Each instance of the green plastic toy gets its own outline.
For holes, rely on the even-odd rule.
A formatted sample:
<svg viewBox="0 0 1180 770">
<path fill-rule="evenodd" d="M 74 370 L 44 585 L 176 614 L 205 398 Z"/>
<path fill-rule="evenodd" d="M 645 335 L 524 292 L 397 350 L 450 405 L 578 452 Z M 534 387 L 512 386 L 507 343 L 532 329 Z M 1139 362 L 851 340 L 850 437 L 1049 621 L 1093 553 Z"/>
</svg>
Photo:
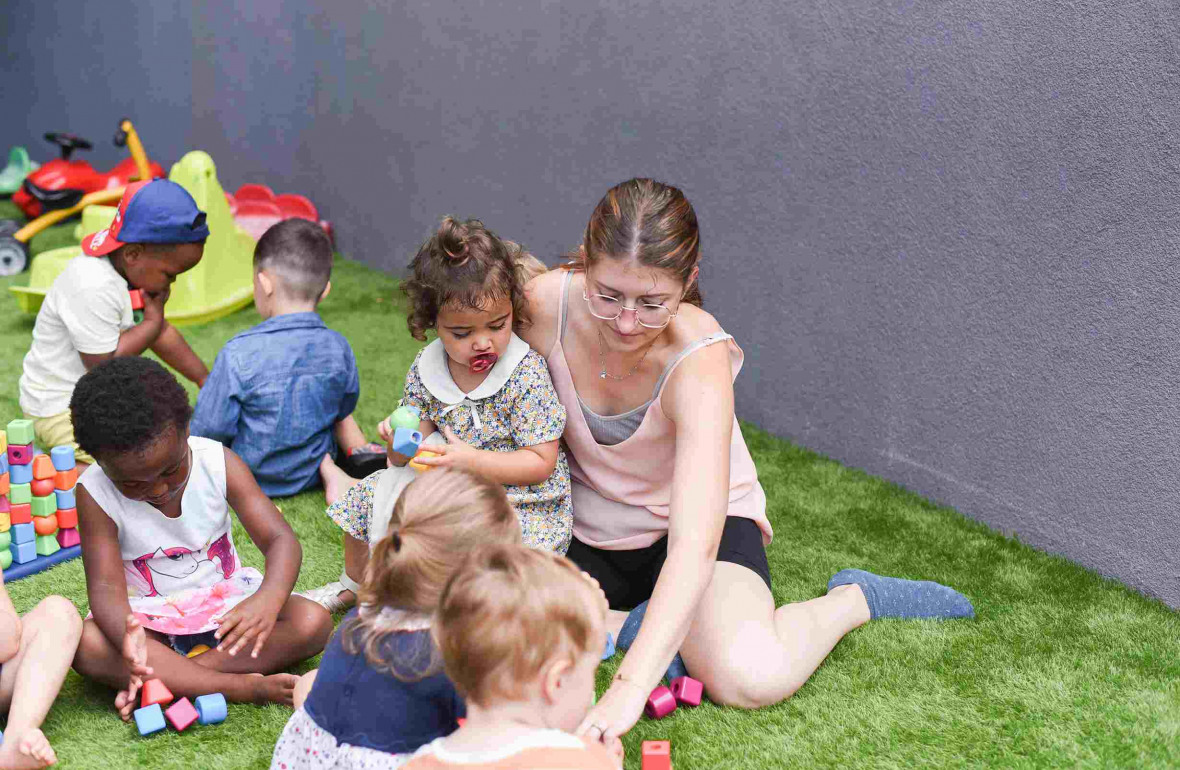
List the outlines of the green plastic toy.
<svg viewBox="0 0 1180 770">
<path fill-rule="evenodd" d="M 210 232 L 201 262 L 191 270 L 177 277 L 166 306 L 165 317 L 172 323 L 179 326 L 204 323 L 222 317 L 249 304 L 253 296 L 253 259 L 254 239 L 234 222 L 225 194 L 217 178 L 215 165 L 209 155 L 201 151 L 191 151 L 171 168 L 168 178 L 181 185 L 192 195 L 200 209 L 206 213 Z M 42 252 L 32 262 L 29 286 L 10 286 L 23 312 L 33 314 L 37 312 L 51 284 L 70 260 L 82 253 L 78 245 Z M 115 206 L 89 206 L 82 211 L 84 232 L 94 232 L 109 225 L 116 211 Z"/>
<path fill-rule="evenodd" d="M 10 196 L 18 190 L 27 175 L 39 168 L 39 164 L 30 160 L 27 149 L 22 146 L 14 146 L 10 151 L 7 166 L 0 173 L 0 196 Z"/>
<path fill-rule="evenodd" d="M 390 430 L 395 431 L 399 428 L 405 428 L 409 430 L 417 430 L 420 423 L 420 418 L 418 410 L 414 407 L 402 405 L 397 408 L 389 417 Z"/>
</svg>

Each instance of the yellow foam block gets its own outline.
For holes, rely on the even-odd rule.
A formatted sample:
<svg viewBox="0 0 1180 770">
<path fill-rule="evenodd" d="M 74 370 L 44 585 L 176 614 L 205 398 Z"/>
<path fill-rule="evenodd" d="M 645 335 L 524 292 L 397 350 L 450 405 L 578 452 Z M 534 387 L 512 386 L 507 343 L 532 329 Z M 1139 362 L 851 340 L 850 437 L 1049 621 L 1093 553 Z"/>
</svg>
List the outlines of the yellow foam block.
<svg viewBox="0 0 1180 770">
<path fill-rule="evenodd" d="M 5 532 L 11 529 L 11 521 L 9 512 L 0 513 L 0 532 Z"/>
<path fill-rule="evenodd" d="M 415 455 L 415 457 L 407 464 L 412 468 L 420 472 L 431 470 L 434 467 L 426 465 L 417 462 L 418 458 L 427 457 L 434 457 L 441 456 L 437 453 L 433 452 L 424 449 L 420 449 Z"/>
</svg>

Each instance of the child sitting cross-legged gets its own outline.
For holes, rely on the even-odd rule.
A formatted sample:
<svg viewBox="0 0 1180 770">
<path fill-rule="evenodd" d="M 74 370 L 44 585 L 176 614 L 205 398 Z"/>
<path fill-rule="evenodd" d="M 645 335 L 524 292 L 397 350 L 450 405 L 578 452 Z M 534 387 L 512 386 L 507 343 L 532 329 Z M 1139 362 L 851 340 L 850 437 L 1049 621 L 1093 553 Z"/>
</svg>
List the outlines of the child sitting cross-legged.
<svg viewBox="0 0 1180 770">
<path fill-rule="evenodd" d="M 408 485 L 392 507 L 389 532 L 377 542 L 359 593 L 358 608 L 348 613 L 325 651 L 319 669 L 306 675 L 296 692 L 296 710 L 275 747 L 271 770 L 399 767 L 418 747 L 452 731 L 465 710 L 462 701 L 442 669 L 429 631 L 432 614 L 447 579 L 481 543 L 520 543 L 519 524 L 501 486 L 463 471 L 447 470 L 428 473 Z"/>
<path fill-rule="evenodd" d="M 97 460 L 78 480 L 77 504 L 89 603 L 93 617 L 86 620 L 73 666 L 79 673 L 121 690 L 115 703 L 126 720 L 137 705 L 135 697 L 143 677 L 159 678 L 176 697 L 221 692 L 229 701 L 291 703 L 297 676 L 276 673 L 321 651 L 332 629 L 331 617 L 320 605 L 290 594 L 301 565 L 302 549 L 289 525 L 257 485 L 243 461 L 216 441 L 189 436 L 190 408 L 185 391 L 171 374 L 153 360 L 121 357 L 94 368 L 78 381 L 70 405 L 77 442 Z M 233 542 L 230 506 L 266 559 L 266 576 L 241 563 Z"/>
<path fill-rule="evenodd" d="M 603 594 L 569 560 L 555 554 L 513 546 L 486 546 L 467 559 L 443 592 L 433 628 L 449 676 L 467 700 L 467 722 L 460 729 L 421 748 L 406 766 L 406 770 L 497 770 L 511 768 L 545 768 L 549 770 L 613 770 L 622 766 L 623 750 L 617 737 L 606 745 L 569 734 L 580 724 L 592 704 L 596 671 L 601 657 L 607 603 Z"/>
</svg>

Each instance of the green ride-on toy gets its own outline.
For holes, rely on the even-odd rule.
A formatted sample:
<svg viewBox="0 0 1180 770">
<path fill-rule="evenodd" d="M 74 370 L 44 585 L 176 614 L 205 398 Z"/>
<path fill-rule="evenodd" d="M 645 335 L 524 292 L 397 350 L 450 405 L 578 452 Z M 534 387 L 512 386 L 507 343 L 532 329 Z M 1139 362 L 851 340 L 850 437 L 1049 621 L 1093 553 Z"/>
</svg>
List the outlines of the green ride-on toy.
<svg viewBox="0 0 1180 770">
<path fill-rule="evenodd" d="M 31 161 L 27 149 L 22 146 L 13 146 L 10 151 L 7 166 L 0 170 L 0 197 L 6 197 L 11 196 L 21 188 L 22 183 L 27 175 L 40 167 L 38 163 Z"/>
</svg>

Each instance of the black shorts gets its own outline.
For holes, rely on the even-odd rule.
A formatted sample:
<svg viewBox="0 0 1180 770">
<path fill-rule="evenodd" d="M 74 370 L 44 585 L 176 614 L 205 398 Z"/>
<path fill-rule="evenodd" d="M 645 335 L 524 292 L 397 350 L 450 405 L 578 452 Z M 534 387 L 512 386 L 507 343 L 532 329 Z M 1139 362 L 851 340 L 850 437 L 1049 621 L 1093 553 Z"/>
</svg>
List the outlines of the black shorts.
<svg viewBox="0 0 1180 770">
<path fill-rule="evenodd" d="M 667 556 L 667 535 L 648 547 L 630 550 L 603 550 L 583 544 L 574 538 L 566 555 L 583 570 L 598 580 L 612 609 L 628 610 L 649 599 Z M 729 515 L 725 522 L 716 561 L 738 564 L 751 570 L 760 577 L 770 590 L 771 586 L 770 571 L 760 529 L 753 520 Z"/>
</svg>

